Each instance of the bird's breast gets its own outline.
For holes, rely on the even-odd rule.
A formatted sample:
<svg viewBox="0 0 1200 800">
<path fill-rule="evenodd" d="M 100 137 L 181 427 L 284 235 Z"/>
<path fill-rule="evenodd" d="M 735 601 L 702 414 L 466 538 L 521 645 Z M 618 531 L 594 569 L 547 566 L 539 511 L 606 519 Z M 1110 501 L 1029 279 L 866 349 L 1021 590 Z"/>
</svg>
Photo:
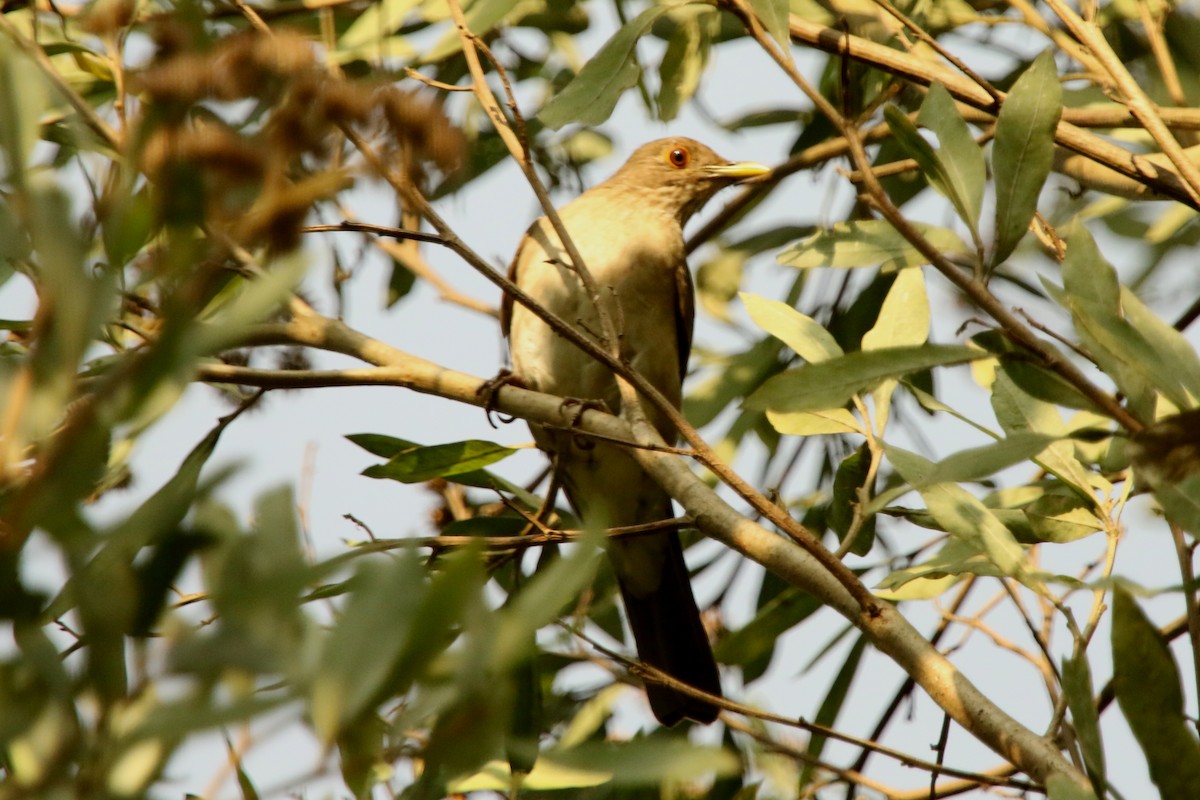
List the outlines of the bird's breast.
<svg viewBox="0 0 1200 800">
<path fill-rule="evenodd" d="M 673 219 L 607 203 L 590 203 L 587 193 L 561 210 L 561 217 L 598 288 L 601 301 L 620 334 L 624 354 L 647 378 L 672 398 L 679 395 L 676 271 L 685 263 L 682 232 Z M 515 307 L 510 332 L 514 371 L 530 388 L 565 396 L 604 400 L 615 408 L 616 390 L 609 371 L 558 335 L 525 308 Z M 517 262 L 517 284 L 543 306 L 595 341 L 601 330 L 596 308 L 548 220 L 542 219 L 532 229 Z"/>
</svg>

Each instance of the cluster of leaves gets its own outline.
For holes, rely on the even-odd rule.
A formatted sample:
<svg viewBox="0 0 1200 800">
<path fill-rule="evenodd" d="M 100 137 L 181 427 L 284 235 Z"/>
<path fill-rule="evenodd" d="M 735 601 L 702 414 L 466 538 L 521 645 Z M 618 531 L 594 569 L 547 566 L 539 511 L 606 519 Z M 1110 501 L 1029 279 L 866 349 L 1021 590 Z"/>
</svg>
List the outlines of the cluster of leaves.
<svg viewBox="0 0 1200 800">
<path fill-rule="evenodd" d="M 80 17 L 16 7 L 0 16 L 0 279 L 34 286 L 36 311 L 6 322 L 0 376 L 0 610 L 16 641 L 0 666 L 2 797 L 138 796 L 151 792 L 178 748 L 196 735 L 291 708 L 326 748 L 337 748 L 345 784 L 359 797 L 388 781 L 416 796 L 511 788 L 589 796 L 618 796 L 701 778 L 714 798 L 815 790 L 836 775 L 818 769 L 828 739 L 815 735 L 801 753 L 753 725 L 707 749 L 666 731 L 618 745 L 603 742 L 616 688 L 582 689 L 558 676 L 588 656 L 543 630 L 589 586 L 577 617 L 620 639 L 614 587 L 587 538 L 563 558 L 550 546 L 536 562 L 486 539 L 520 532 L 541 498 L 485 469 L 512 451 L 479 440 L 432 447 L 370 434 L 353 441 L 383 460 L 369 476 L 473 489 L 428 560 L 380 541 L 316 564 L 305 558 L 290 491 L 264 494 L 248 527 L 217 500 L 227 475 L 201 471 L 236 412 L 203 437 L 178 470 L 133 511 L 101 523 L 87 505 L 128 482 L 133 444 L 174 405 L 196 374 L 219 375 L 232 347 L 305 343 L 286 322 L 318 318 L 295 291 L 308 266 L 294 251 L 307 222 L 343 218 L 347 192 L 384 164 L 428 199 L 463 190 L 506 157 L 506 146 L 475 109 L 448 123 L 440 88 L 471 80 L 461 40 L 444 3 L 397 0 L 251 8 L 192 2 L 144 8 L 123 0 L 99 0 Z M 715 323 L 753 340 L 740 350 L 698 353 L 684 411 L 728 459 L 761 443 L 764 476 L 790 511 L 898 603 L 969 592 L 979 577 L 1040 600 L 1051 622 L 1029 618 L 1051 685 L 1047 704 L 1068 710 L 1075 749 L 1098 798 L 1111 791 L 1089 644 L 1105 609 L 1098 593 L 1083 625 L 1065 612 L 1077 594 L 1111 587 L 1127 501 L 1150 488 L 1163 513 L 1159 535 L 1180 541 L 1180 584 L 1191 592 L 1190 537 L 1200 533 L 1194 427 L 1200 360 L 1185 334 L 1195 311 L 1152 306 L 1155 288 L 1172 285 L 1171 258 L 1193 244 L 1195 203 L 1155 207 L 1085 182 L 1069 195 L 1042 191 L 1060 161 L 1062 121 L 1105 100 L 1108 83 L 1070 35 L 1005 4 L 914 4 L 911 34 L 880 4 L 797 3 L 791 18 L 867 45 L 826 62 L 821 89 L 864 133 L 884 197 L 855 163 L 862 193 L 841 222 L 813 232 L 794 219 L 717 244 L 698 271 L 699 297 Z M 569 43 L 593 24 L 588 4 L 478 0 L 465 16 L 517 92 L 544 100 L 521 128 L 536 160 L 557 177 L 608 151 L 602 125 L 625 94 L 638 89 L 649 117 L 669 122 L 701 91 L 712 51 L 763 27 L 762 48 L 790 46 L 789 3 L 648 3 L 582 65 Z M 1111 685 L 1164 797 L 1200 795 L 1200 747 L 1186 721 L 1178 670 L 1164 639 L 1126 591 L 1114 592 Z M 1200 66 L 1194 16 L 1148 4 L 1114 4 L 1093 23 L 1154 99 L 1184 107 L 1198 92 L 1167 65 Z M 776 655 L 781 635 L 820 615 L 812 597 L 768 573 L 748 624 L 719 634 L 715 652 L 752 693 Z M 777 130 L 793 144 L 779 177 L 848 152 L 833 121 L 800 111 L 802 98 L 728 124 Z M 953 33 L 1002 62 L 993 100 L 966 103 L 963 91 L 929 76 L 933 41 Z M 967 341 L 937 341 L 928 288 L 935 270 L 993 319 Z M 1108 556 L 1070 579 L 1039 569 L 1038 550 L 1089 538 Z M 954 418 L 978 432 L 980 444 L 940 456 L 916 452 L 928 417 Z M 869 640 L 862 633 L 850 647 L 814 721 L 836 724 Z M 742 290 L 763 252 L 798 273 L 781 301 Z M 50 593 L 35 587 L 30 542 L 43 542 L 58 555 L 65 577 Z M 978 407 L 953 407 L 938 394 L 961 364 L 970 364 Z M 751 776 L 772 773 L 780 753 L 790 754 L 787 788 L 758 787 Z M 783 180 L 748 190 L 733 202 L 740 211 L 789 185 Z M 411 285 L 416 262 L 395 258 L 392 301 Z M 198 563 L 200 591 L 179 601 L 170 593 Z M 1073 59 L 1079 60 L 1086 88 L 1062 88 Z M 942 224 L 885 219 L 885 204 Z M 1015 304 L 1036 309 L 1032 328 L 1004 310 Z M 1016 27 L 1050 51 L 990 31 Z M 1185 144 L 1199 121 L 1178 113 L 1179 137 Z M 697 570 L 726 576 L 730 552 Z M 1051 785 L 1051 796 L 1088 797 L 1079 786 Z M 394 81 L 419 66 L 429 87 Z M 244 796 L 256 790 L 230 748 Z M 1123 135 L 1153 148 L 1153 137 L 1135 125 Z M 137 48 L 154 54 L 136 71 L 128 65 Z M 643 69 L 647 49 L 662 55 L 656 69 Z M 737 298 L 755 327 L 738 323 Z"/>
</svg>

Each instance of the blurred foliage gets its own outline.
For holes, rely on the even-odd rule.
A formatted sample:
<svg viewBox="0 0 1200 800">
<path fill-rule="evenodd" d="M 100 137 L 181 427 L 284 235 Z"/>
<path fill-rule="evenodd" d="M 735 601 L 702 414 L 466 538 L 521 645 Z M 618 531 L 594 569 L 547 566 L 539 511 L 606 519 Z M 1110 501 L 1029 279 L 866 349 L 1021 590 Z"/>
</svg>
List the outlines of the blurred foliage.
<svg viewBox="0 0 1200 800">
<path fill-rule="evenodd" d="M 0 651 L 0 799 L 177 796 L 180 750 L 214 732 L 224 736 L 239 797 L 254 798 L 273 780 L 246 768 L 235 731 L 282 713 L 332 753 L 348 793 L 421 798 L 476 792 L 555 797 L 791 797 L 836 791 L 877 797 L 840 769 L 870 775 L 866 748 L 852 765 L 824 732 L 799 743 L 787 727 L 731 720 L 702 746 L 680 729 L 628 737 L 613 714 L 631 674 L 575 635 L 622 637 L 612 576 L 599 564 L 597 539 L 544 532 L 515 544 L 544 498 L 502 476 L 509 449 L 481 440 L 427 444 L 366 432 L 349 439 L 381 460 L 366 476 L 428 485 L 441 501 L 431 539 L 359 542 L 334 558 L 315 560 L 304 545 L 291 489 L 264 492 L 247 523 L 221 501 L 231 472 L 206 465 L 220 437 L 258 400 L 254 372 L 307 370 L 306 344 L 285 323 L 315 315 L 298 289 L 318 252 L 338 265 L 336 283 L 355 279 L 334 244 L 298 249 L 309 225 L 346 220 L 353 192 L 388 168 L 402 225 L 418 228 L 421 203 L 462 192 L 510 156 L 478 105 L 447 90 L 471 81 L 448 5 L 434 0 L 334 0 L 328 3 L 94 0 L 84 6 L 14 3 L 0 5 L 0 284 L 31 286 L 37 303 L 0 321 L 0 616 L 12 641 Z M 719 124 L 732 131 L 773 131 L 792 146 L 775 179 L 737 195 L 738 235 L 705 227 L 697 281 L 701 308 L 729 346 L 695 351 L 685 411 L 724 458 L 754 465 L 755 481 L 894 603 L 945 602 L 944 625 L 930 636 L 972 629 L 995 603 L 1015 610 L 1004 637 L 1022 638 L 1034 685 L 1013 690 L 1060 710 L 1048 735 L 1086 767 L 1096 797 L 1119 796 L 1102 725 L 1114 695 L 1163 797 L 1199 796 L 1200 750 L 1194 730 L 1199 620 L 1191 555 L 1200 529 L 1200 362 L 1190 334 L 1200 303 L 1193 267 L 1199 187 L 1189 192 L 1144 122 L 1126 115 L 1112 76 L 1047 8 L 1014 2 L 897 2 L 910 28 L 880 0 L 627 3 L 475 0 L 466 18 L 523 104 L 517 127 L 552 186 L 582 189 L 582 169 L 613 149 L 606 123 L 618 101 L 631 95 L 649 121 L 706 109 L 705 83 L 722 69 L 749 83 L 775 66 L 748 40 L 746 14 L 757 14 L 768 42 L 788 43 L 790 22 L 824 26 L 824 41 L 887 45 L 822 59 L 813 83 L 861 129 L 888 196 L 908 216 L 907 232 L 884 220 L 866 190 L 818 227 L 795 213 L 794 172 L 846 163 L 836 128 L 797 91 Z M 1200 19 L 1187 4 L 1118 0 L 1089 20 L 1156 109 L 1193 167 L 1200 120 Z M 804 592 L 724 551 L 695 569 L 716 592 L 716 652 L 741 697 L 772 707 L 763 688 L 782 640 L 830 613 Z M 837 676 L 811 706 L 813 722 L 881 739 L 913 686 L 882 693 L 863 637 L 839 620 L 835 634 L 810 640 L 813 663 L 835 655 Z M 1092 638 L 1120 569 L 1123 518 L 1131 501 L 1154 511 L 1141 536 L 1174 537 L 1181 558 L 1154 585 L 1114 593 L 1111 684 L 1103 690 Z M 236 408 L 174 465 L 131 463 L 131 452 L 201 375 Z M 418 281 L 447 288 L 421 255 L 426 244 L 363 239 L 386 254 L 392 273 L 380 305 L 406 302 Z M 999 106 L 927 75 L 965 77 L 934 53 L 943 41 L 1006 96 Z M 92 506 L 138 473 L 157 488 L 121 518 L 99 518 Z M 1098 141 L 1150 155 L 1116 184 Z M 1149 593 L 1175 604 L 1183 621 L 1160 631 L 1137 605 Z M 764 271 L 787 275 L 777 298 L 746 291 Z M 763 198 L 785 198 L 788 220 L 757 223 Z M 951 421 L 953 452 L 936 456 L 931 425 Z M 739 579 L 751 584 L 754 607 L 732 610 L 729 589 Z M 51 592 L 31 576 L 52 561 L 64 578 Z M 962 279 L 934 283 L 930 248 Z M 985 299 L 1024 315 L 983 320 Z M 1087 797 L 1085 790 L 1055 782 L 1050 797 Z M 551 527 L 573 528 L 569 512 L 548 510 Z M 322 775 L 334 760 L 319 758 L 295 771 Z M 965 602 L 975 586 L 991 586 L 992 600 Z M 1013 326 L 1033 332 L 1044 349 L 1033 351 Z M 1093 138 L 1062 140 L 1065 123 Z M 1194 658 L 1166 646 L 1181 635 Z M 854 722 L 841 713 L 863 691 Z M 791 53 L 807 47 L 793 25 Z"/>
</svg>

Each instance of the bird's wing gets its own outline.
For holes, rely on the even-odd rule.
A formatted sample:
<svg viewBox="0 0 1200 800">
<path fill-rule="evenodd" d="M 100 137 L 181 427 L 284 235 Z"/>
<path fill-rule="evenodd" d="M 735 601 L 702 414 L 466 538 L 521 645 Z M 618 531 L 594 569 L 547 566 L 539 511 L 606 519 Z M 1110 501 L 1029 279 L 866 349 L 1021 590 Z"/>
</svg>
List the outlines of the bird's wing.
<svg viewBox="0 0 1200 800">
<path fill-rule="evenodd" d="M 675 317 L 680 379 L 682 380 L 686 373 L 691 347 L 695 314 L 693 280 L 685 259 L 677 265 L 675 271 Z"/>
<path fill-rule="evenodd" d="M 524 252 L 532 240 L 533 229 L 539 224 L 536 220 L 526 231 L 519 244 L 507 271 L 507 279 L 515 285 L 519 283 L 519 276 L 518 272 Z M 510 336 L 514 298 L 509 292 L 505 291 L 502 296 L 500 310 L 500 323 L 502 334 L 506 339 Z"/>
</svg>

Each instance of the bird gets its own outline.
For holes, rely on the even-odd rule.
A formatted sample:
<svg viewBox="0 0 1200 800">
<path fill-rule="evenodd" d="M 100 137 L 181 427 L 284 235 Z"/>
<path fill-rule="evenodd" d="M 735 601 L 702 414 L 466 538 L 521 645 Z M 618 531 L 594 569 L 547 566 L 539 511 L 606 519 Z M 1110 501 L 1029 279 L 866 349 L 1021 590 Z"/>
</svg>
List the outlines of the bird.
<svg viewBox="0 0 1200 800">
<path fill-rule="evenodd" d="M 673 137 L 645 143 L 611 176 L 560 208 L 559 217 L 596 284 L 617 331 L 623 358 L 678 408 L 692 340 L 694 300 L 683 235 L 684 225 L 719 189 L 769 172 L 769 168 L 756 162 L 730 162 L 693 138 Z M 609 538 L 607 548 L 640 661 L 709 694 L 721 697 L 720 674 L 697 607 L 677 530 L 669 529 L 645 535 Z M 586 440 L 576 433 L 529 424 L 537 446 L 550 456 L 558 481 L 574 511 L 587 526 L 614 527 L 659 522 L 673 517 L 671 496 L 656 484 L 621 445 Z M 621 413 L 620 393 L 610 370 L 550 328 L 544 321 L 506 294 L 502 303 L 501 324 L 508 341 L 512 378 L 526 388 L 584 402 L 598 402 L 614 413 Z M 595 307 L 552 225 L 544 216 L 533 223 L 518 246 L 508 278 L 541 305 L 595 341 L 601 329 Z M 652 712 L 662 725 L 673 726 L 686 718 L 704 724 L 716 720 L 716 705 L 650 680 L 645 687 Z M 642 403 L 649 420 L 668 443 L 678 435 L 665 415 L 649 403 Z"/>
</svg>

